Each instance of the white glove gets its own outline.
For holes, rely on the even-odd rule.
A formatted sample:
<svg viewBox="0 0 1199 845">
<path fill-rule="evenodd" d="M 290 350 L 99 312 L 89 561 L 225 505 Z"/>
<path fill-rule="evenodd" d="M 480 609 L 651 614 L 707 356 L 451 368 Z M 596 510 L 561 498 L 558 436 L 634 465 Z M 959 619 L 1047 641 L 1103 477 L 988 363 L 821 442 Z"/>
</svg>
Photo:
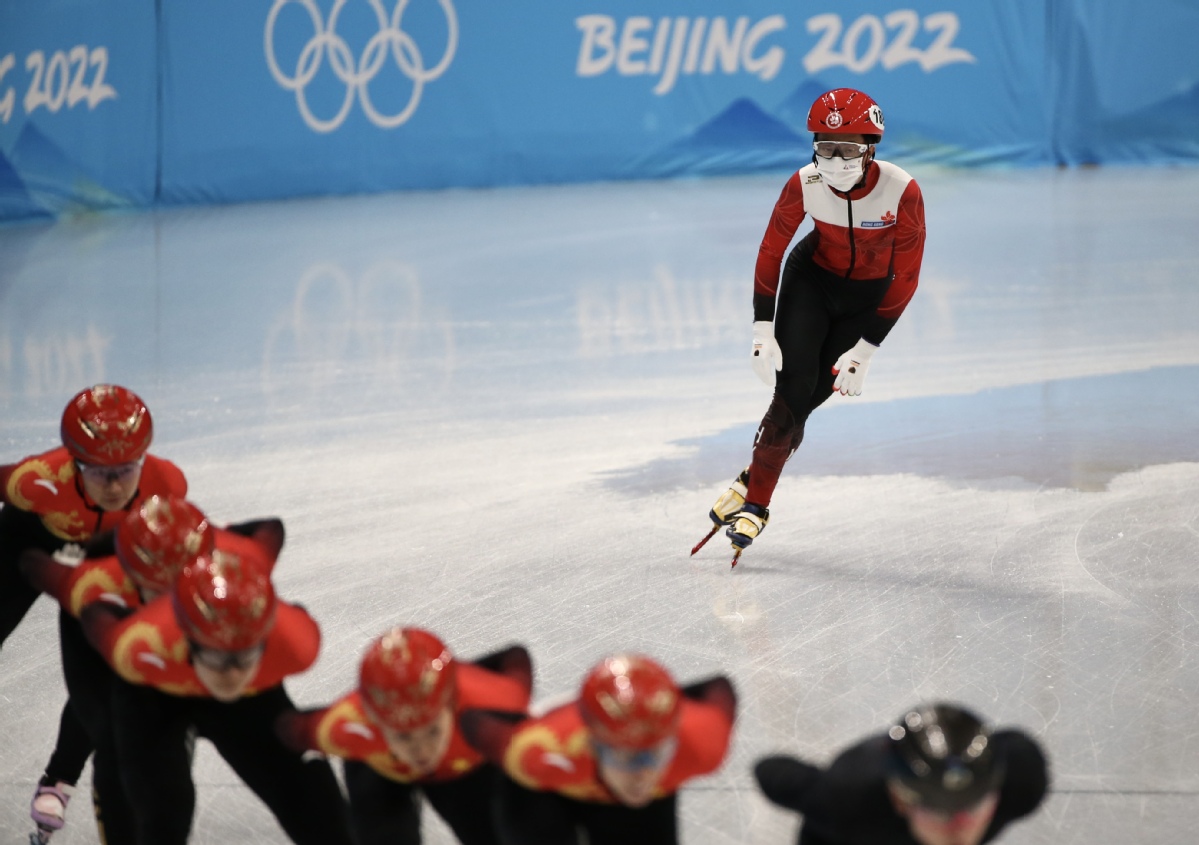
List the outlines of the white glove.
<svg viewBox="0 0 1199 845">
<path fill-rule="evenodd" d="M 74 543 L 68 543 L 55 551 L 51 556 L 53 560 L 59 563 L 73 568 L 78 566 L 86 557 L 85 550 L 81 545 Z"/>
<path fill-rule="evenodd" d="M 833 385 L 833 391 L 839 391 L 842 395 L 853 396 L 861 395 L 862 386 L 869 368 L 870 360 L 879 347 L 860 338 L 853 348 L 841 356 L 833 367 L 832 371 L 836 376 Z"/>
<path fill-rule="evenodd" d="M 753 337 L 752 362 L 755 373 L 767 385 L 773 387 L 775 383 L 775 372 L 782 370 L 783 362 L 781 349 L 774 335 L 773 321 L 754 321 L 753 326 Z"/>
</svg>

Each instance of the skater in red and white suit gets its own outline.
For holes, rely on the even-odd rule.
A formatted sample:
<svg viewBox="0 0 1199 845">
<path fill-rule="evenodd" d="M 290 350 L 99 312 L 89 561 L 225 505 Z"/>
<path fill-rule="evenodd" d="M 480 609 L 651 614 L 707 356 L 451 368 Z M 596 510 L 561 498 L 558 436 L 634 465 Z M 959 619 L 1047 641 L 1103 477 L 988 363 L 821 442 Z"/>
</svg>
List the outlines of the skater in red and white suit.
<svg viewBox="0 0 1199 845">
<path fill-rule="evenodd" d="M 630 845 L 673 845 L 678 842 L 677 792 L 688 780 L 715 772 L 729 749 L 736 708 L 736 697 L 729 679 L 719 676 L 680 689 L 662 666 L 642 655 L 617 655 L 601 661 L 586 677 L 578 698 L 537 718 L 517 719 L 483 711 L 467 711 L 460 721 L 468 740 L 507 774 L 496 809 L 502 845 Z"/>
<path fill-rule="evenodd" d="M 473 708 L 525 715 L 532 686 L 532 664 L 527 650 L 515 645 L 470 662 L 458 661 L 438 637 L 420 628 L 395 628 L 373 641 L 361 662 L 359 688 L 324 709 L 282 715 L 277 726 L 286 744 L 301 751 L 312 750 L 342 758 L 354 832 L 358 845 L 420 845 L 421 794 L 432 806 L 463 845 L 497 845 L 498 841 L 490 811 L 500 773 L 466 742 L 457 726 L 458 713 Z"/>
<path fill-rule="evenodd" d="M 833 393 L 859 396 L 873 355 L 905 309 L 917 287 L 925 240 L 925 217 L 921 189 L 907 171 L 874 157 L 884 130 L 882 113 L 876 102 L 861 91 L 841 87 L 819 97 L 810 109 L 806 127 L 814 133 L 812 162 L 791 175 L 777 201 L 759 250 L 754 276 L 752 361 L 756 374 L 774 388 L 774 396 L 755 436 L 751 463 L 714 505 L 709 515 L 716 527 L 725 525 L 736 556 L 760 534 L 769 519 L 768 507 L 785 462 L 802 442 L 807 417 Z M 810 215 L 815 226 L 790 252 L 780 277 L 783 256 L 803 220 Z"/>
<path fill-rule="evenodd" d="M 333 772 L 325 760 L 306 760 L 279 740 L 273 726 L 281 713 L 295 709 L 283 686 L 283 679 L 306 670 L 316 661 L 320 642 L 319 627 L 303 608 L 278 600 L 268 577 L 271 561 L 251 543 L 238 551 L 217 550 L 199 557 L 180 572 L 169 592 L 131 613 L 103 600 L 84 607 L 80 618 L 87 638 L 125 683 L 113 685 L 111 721 L 118 764 L 126 796 L 135 816 L 137 845 L 184 845 L 188 840 L 195 804 L 195 790 L 191 775 L 190 733 L 208 739 L 227 763 L 272 812 L 290 839 L 299 845 L 351 845 L 347 811 Z"/>
</svg>

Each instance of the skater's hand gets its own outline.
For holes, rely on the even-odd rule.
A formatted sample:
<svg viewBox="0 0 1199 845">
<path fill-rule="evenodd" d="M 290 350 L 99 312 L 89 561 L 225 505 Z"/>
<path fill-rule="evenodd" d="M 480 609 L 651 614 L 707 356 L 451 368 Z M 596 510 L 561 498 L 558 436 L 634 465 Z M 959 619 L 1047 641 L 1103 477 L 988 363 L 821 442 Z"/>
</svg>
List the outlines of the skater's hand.
<svg viewBox="0 0 1199 845">
<path fill-rule="evenodd" d="M 774 334 L 773 321 L 754 321 L 753 326 L 753 337 L 752 362 L 755 373 L 768 386 L 773 387 L 775 383 L 775 373 L 781 370 L 783 365 L 782 353 Z"/>
<path fill-rule="evenodd" d="M 85 559 L 86 555 L 85 549 L 80 545 L 76 543 L 68 543 L 55 551 L 52 555 L 53 560 L 60 564 L 74 568 L 78 566 Z"/>
<path fill-rule="evenodd" d="M 878 347 L 860 338 L 853 348 L 841 355 L 831 370 L 836 377 L 833 384 L 833 391 L 849 396 L 861 395 L 862 386 L 869 368 L 870 360 Z"/>
</svg>

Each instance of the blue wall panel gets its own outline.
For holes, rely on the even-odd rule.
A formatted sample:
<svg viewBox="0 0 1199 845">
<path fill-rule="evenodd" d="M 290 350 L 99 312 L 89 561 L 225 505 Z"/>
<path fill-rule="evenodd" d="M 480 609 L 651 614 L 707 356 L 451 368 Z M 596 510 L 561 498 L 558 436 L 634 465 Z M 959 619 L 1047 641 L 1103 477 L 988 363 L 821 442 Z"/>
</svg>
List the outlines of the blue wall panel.
<svg viewBox="0 0 1199 845">
<path fill-rule="evenodd" d="M 459 0 L 112 0 L 9 0 L 0 7 L 0 219 L 127 204 L 233 201 L 309 194 L 746 172 L 795 166 L 806 157 L 805 113 L 817 93 L 835 86 L 861 87 L 881 102 L 889 124 L 882 152 L 890 159 L 963 165 L 1199 162 L 1199 61 L 1188 40 L 1199 28 L 1199 5 L 1183 0 L 1147 0 L 1135 8 L 1077 0 L 1035 0 L 783 3 L 778 0 L 526 0 L 520 4 Z"/>
<path fill-rule="evenodd" d="M 1193 0 L 1161 0 L 1132 4 L 1101 4 L 1083 0 L 1054 0 L 1051 4 L 1054 35 L 1049 49 L 1055 109 L 1052 130 L 1055 160 L 1065 164 L 1194 162 L 1199 159 L 1199 54 L 1194 43 L 1199 30 L 1199 4 Z"/>
<path fill-rule="evenodd" d="M 156 135 L 158 86 L 157 33 L 153 0 L 5 0 L 0 5 L 0 219 L 54 215 L 81 208 L 141 205 L 155 201 L 158 140 Z"/>
</svg>

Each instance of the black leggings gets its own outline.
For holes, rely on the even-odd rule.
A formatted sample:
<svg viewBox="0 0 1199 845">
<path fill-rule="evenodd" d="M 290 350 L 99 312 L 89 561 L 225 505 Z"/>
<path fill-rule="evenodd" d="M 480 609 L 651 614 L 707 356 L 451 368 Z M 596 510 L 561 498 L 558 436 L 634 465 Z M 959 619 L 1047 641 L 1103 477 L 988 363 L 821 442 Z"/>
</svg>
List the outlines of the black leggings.
<svg viewBox="0 0 1199 845">
<path fill-rule="evenodd" d="M 0 647 L 24 618 L 40 594 L 26 580 L 19 570 L 18 563 L 20 556 L 27 548 L 38 548 L 50 555 L 66 542 L 55 537 L 46 529 L 37 516 L 9 504 L 0 506 Z"/>
<path fill-rule="evenodd" d="M 113 688 L 113 726 L 121 778 L 135 816 L 138 845 L 186 845 L 195 809 L 195 789 L 191 774 L 190 731 L 207 738 L 239 777 L 267 805 L 290 839 L 298 845 L 351 845 L 347 810 L 333 771 L 325 759 L 306 760 L 283 746 L 272 729 L 278 714 L 294 706 L 282 686 L 226 704 L 207 698 L 174 697 L 150 688 L 125 684 Z"/>
<path fill-rule="evenodd" d="M 815 240 L 811 234 L 792 250 L 785 266 L 775 314 L 774 331 L 783 356 L 783 366 L 776 379 L 774 395 L 755 437 L 745 501 L 763 507 L 768 506 L 786 462 L 803 441 L 808 415 L 830 397 L 835 377 L 831 370 L 841 355 L 853 347 L 863 335 L 884 336 L 886 321 L 875 313 L 891 283 L 890 277 L 878 280 L 846 280 L 817 266 L 811 257 Z"/>
<path fill-rule="evenodd" d="M 25 617 L 40 594 L 37 590 L 33 589 L 16 568 L 15 561 L 7 561 L 8 555 L 3 555 L 4 559 L 0 560 L 0 602 L 0 647 Z"/>
<path fill-rule="evenodd" d="M 673 794 L 654 801 L 642 808 L 632 808 L 617 804 L 604 804 L 573 800 L 555 793 L 529 790 L 504 777 L 500 786 L 497 819 L 502 845 L 615 845 L 677 845 L 677 796 Z"/>
<path fill-rule="evenodd" d="M 41 780 L 46 783 L 64 782 L 73 785 L 77 784 L 88 758 L 92 755 L 95 748 L 95 741 L 81 718 L 77 707 L 69 699 L 64 705 L 60 718 L 56 743 Z"/>
<path fill-rule="evenodd" d="M 104 683 L 92 690 L 94 680 L 112 673 L 86 642 L 76 620 L 60 610 L 59 623 L 62 660 L 68 695 L 81 694 L 84 703 L 74 704 L 70 699 L 63 707 L 54 749 L 40 782 L 50 784 L 61 782 L 76 785 L 101 733 L 105 731 L 108 692 Z M 51 555 L 66 542 L 51 534 L 37 515 L 5 504 L 0 510 L 0 646 L 4 643 L 28 613 L 40 594 L 26 580 L 17 566 L 20 556 L 26 549 L 39 549 Z M 93 785 L 98 793 L 105 778 L 110 772 L 102 762 L 95 765 Z M 113 822 L 116 837 L 123 831 L 119 808 L 115 808 Z M 109 840 L 114 845 L 125 840 L 114 838 Z"/>
<path fill-rule="evenodd" d="M 399 783 L 382 776 L 365 763 L 357 761 L 345 761 L 344 770 L 354 834 L 358 845 L 420 845 L 421 792 L 453 832 L 461 845 L 500 845 L 491 811 L 499 775 L 492 765 L 484 765 L 459 778 L 444 782 L 412 784 Z"/>
<path fill-rule="evenodd" d="M 891 284 L 891 278 L 849 281 L 816 265 L 811 256 L 811 245 L 804 240 L 791 251 L 784 269 L 775 316 L 775 335 L 782 351 L 784 365 L 776 380 L 776 391 L 801 429 L 810 413 L 831 396 L 834 377 L 832 368 L 840 356 L 852 348 L 861 337 L 879 322 L 876 311 Z"/>
<path fill-rule="evenodd" d="M 75 783 L 89 754 L 94 750 L 92 779 L 94 809 L 103 840 L 107 845 L 132 845 L 135 841 L 133 815 L 120 778 L 111 721 L 111 704 L 114 685 L 125 685 L 86 640 L 80 622 L 64 611 L 60 611 L 59 626 L 63 668 L 69 698 L 60 727 L 56 748 L 46 771 L 46 779 Z"/>
</svg>

